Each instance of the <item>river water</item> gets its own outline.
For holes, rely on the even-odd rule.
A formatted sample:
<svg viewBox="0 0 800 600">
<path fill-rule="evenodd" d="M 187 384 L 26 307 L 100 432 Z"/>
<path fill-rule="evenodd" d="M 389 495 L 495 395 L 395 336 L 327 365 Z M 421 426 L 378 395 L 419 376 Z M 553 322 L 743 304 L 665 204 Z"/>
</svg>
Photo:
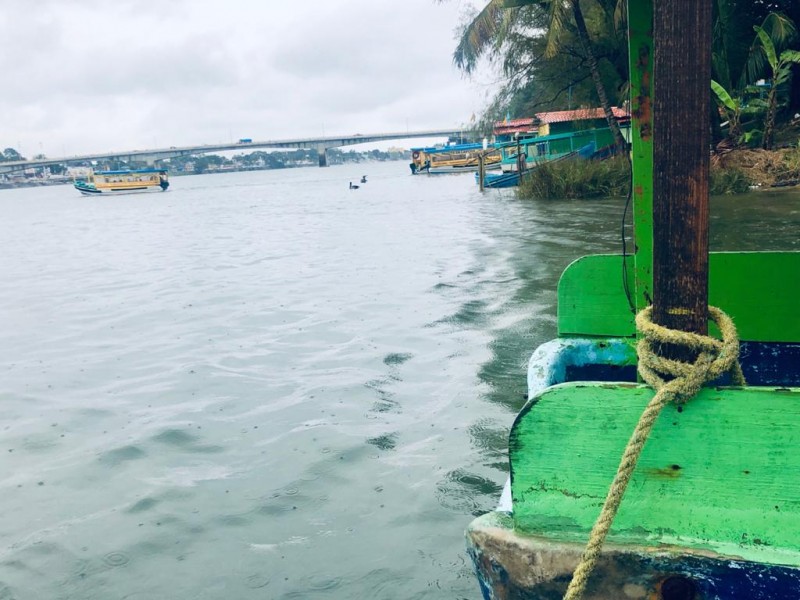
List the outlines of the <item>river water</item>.
<svg viewBox="0 0 800 600">
<path fill-rule="evenodd" d="M 525 394 L 525 364 L 534 347 L 555 335 L 556 282 L 564 267 L 582 254 L 620 251 L 621 200 L 546 202 L 517 200 L 512 192 L 478 192 L 472 176 L 411 177 L 404 162 L 174 178 L 169 193 L 86 199 L 68 186 L 0 191 L 0 370 L 0 599 L 353 599 L 480 598 L 464 549 L 463 532 L 471 518 L 494 507 L 506 475 L 506 435 Z M 712 219 L 712 246 L 716 249 L 799 249 L 800 192 L 785 192 L 716 199 Z M 364 172 L 370 180 L 358 190 L 347 189 Z"/>
</svg>

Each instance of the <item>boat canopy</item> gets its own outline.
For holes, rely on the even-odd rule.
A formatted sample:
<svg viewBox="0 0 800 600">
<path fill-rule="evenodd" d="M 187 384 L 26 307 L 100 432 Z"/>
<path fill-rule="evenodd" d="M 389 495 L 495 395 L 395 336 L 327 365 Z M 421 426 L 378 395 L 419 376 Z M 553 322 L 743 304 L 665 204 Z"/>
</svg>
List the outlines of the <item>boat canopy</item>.
<svg viewBox="0 0 800 600">
<path fill-rule="evenodd" d="M 121 175 L 136 174 L 159 173 L 166 173 L 168 169 L 140 169 L 138 170 L 123 170 L 103 171 L 99 171 L 94 174 L 98 175 Z"/>
<path fill-rule="evenodd" d="M 455 152 L 463 152 L 479 150 L 483 150 L 483 145 L 480 143 L 472 143 L 468 144 L 457 144 L 438 147 L 425 151 L 429 154 L 452 153 Z M 493 144 L 489 144 L 489 148 L 496 148 L 496 145 L 492 143 Z"/>
</svg>

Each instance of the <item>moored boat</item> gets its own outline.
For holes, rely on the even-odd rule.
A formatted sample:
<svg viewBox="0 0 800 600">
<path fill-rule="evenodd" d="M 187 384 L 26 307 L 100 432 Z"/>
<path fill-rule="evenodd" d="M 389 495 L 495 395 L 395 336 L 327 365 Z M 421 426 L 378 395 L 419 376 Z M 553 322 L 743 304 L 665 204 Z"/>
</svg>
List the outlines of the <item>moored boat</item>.
<svg viewBox="0 0 800 600">
<path fill-rule="evenodd" d="M 82 194 L 88 196 L 129 194 L 156 191 L 166 191 L 169 186 L 168 175 L 166 169 L 141 169 L 137 170 L 119 170 L 91 172 L 86 179 L 76 180 L 73 186 Z"/>
<path fill-rule="evenodd" d="M 577 149 L 566 153 L 557 153 L 553 156 L 543 155 L 539 157 L 534 162 L 527 162 L 521 173 L 518 168 L 504 170 L 499 173 L 486 173 L 484 176 L 484 188 L 504 188 L 518 186 L 521 180 L 521 176 L 530 171 L 546 163 L 557 162 L 574 159 L 591 159 L 597 153 L 595 142 L 592 141 Z M 512 159 L 515 158 L 512 154 Z"/>
<path fill-rule="evenodd" d="M 484 188 L 501 188 L 517 186 L 520 182 L 520 174 L 533 169 L 544 163 L 574 158 L 606 159 L 616 152 L 612 133 L 600 108 L 583 109 L 538 113 L 533 117 L 496 122 L 494 128 L 495 144 L 501 151 L 502 157 L 500 167 L 503 174 L 487 173 L 484 177 Z M 621 108 L 613 107 L 612 111 L 627 143 L 630 137 L 630 114 Z"/>
<path fill-rule="evenodd" d="M 800 484 L 794 475 L 800 467 L 800 438 L 795 434 L 800 395 L 800 322 L 796 313 L 800 252 L 708 252 L 708 205 L 709 129 L 705 121 L 688 116 L 709 113 L 711 3 L 676 0 L 640 0 L 628 4 L 633 127 L 634 255 L 585 256 L 566 268 L 558 287 L 558 338 L 536 349 L 528 366 L 528 401 L 517 416 L 509 436 L 510 478 L 497 510 L 474 520 L 467 530 L 467 542 L 484 600 L 578 599 L 685 600 L 795 600 L 800 597 Z M 637 369 L 648 385 L 636 382 Z"/>
<path fill-rule="evenodd" d="M 482 144 L 473 143 L 471 144 L 451 144 L 439 147 L 412 148 L 412 161 L 410 165 L 412 174 L 424 173 L 433 174 L 440 174 L 466 172 L 475 172 L 479 170 L 481 157 L 484 162 L 484 169 L 488 170 L 499 169 L 502 157 L 499 148 L 494 147 L 484 148 Z"/>
</svg>

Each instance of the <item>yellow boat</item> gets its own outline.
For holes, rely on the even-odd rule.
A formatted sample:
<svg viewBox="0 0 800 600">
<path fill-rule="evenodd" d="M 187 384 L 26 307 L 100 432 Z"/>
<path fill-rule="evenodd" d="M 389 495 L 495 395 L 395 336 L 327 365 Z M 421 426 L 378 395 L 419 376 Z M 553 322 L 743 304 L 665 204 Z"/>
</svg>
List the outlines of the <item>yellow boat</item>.
<svg viewBox="0 0 800 600">
<path fill-rule="evenodd" d="M 76 180 L 73 185 L 80 193 L 87 196 L 106 195 L 112 195 L 158 191 L 166 191 L 169 186 L 167 171 L 163 169 L 141 169 L 139 170 L 123 170 L 92 172 L 86 180 Z"/>
<path fill-rule="evenodd" d="M 410 167 L 413 174 L 426 172 L 430 174 L 469 172 L 477 171 L 479 167 L 479 158 L 482 154 L 484 158 L 484 166 L 485 170 L 499 169 L 502 158 L 500 150 L 496 148 L 485 150 L 481 144 L 459 144 L 440 147 L 416 148 L 412 149 L 412 161 Z"/>
</svg>

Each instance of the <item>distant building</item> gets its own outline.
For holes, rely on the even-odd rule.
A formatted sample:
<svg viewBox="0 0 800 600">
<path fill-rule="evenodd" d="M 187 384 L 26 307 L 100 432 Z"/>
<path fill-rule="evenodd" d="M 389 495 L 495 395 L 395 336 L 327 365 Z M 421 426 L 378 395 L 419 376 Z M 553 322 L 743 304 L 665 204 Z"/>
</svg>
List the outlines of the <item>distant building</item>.
<svg viewBox="0 0 800 600">
<path fill-rule="evenodd" d="M 568 133 L 581 130 L 597 129 L 609 127 L 602 108 L 585 108 L 574 110 L 545 112 L 537 113 L 533 117 L 499 121 L 494 124 L 494 133 L 497 141 L 509 141 L 516 138 L 520 138 Z M 630 122 L 630 114 L 627 110 L 612 106 L 612 113 L 621 127 L 626 127 Z"/>
<path fill-rule="evenodd" d="M 92 169 L 89 167 L 79 166 L 81 167 L 72 167 L 68 166 L 65 172 L 66 176 L 74 179 L 77 178 L 83 178 L 88 177 L 91 173 Z"/>
</svg>

